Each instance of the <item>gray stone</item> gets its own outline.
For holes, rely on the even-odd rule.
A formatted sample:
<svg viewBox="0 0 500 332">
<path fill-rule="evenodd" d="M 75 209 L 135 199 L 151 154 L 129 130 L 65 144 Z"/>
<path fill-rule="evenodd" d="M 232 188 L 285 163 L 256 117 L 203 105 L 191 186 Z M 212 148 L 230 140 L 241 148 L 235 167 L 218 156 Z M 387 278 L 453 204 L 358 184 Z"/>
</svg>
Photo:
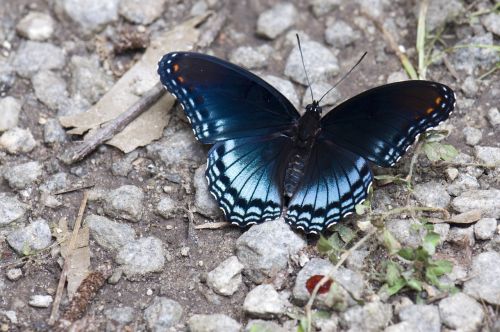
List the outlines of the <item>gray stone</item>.
<svg viewBox="0 0 500 332">
<path fill-rule="evenodd" d="M 111 191 L 106 195 L 105 200 L 107 204 L 104 205 L 105 212 L 110 216 L 123 219 L 134 222 L 138 222 L 142 216 L 143 212 L 143 206 L 144 194 L 141 188 L 131 185 L 125 185 Z"/>
<path fill-rule="evenodd" d="M 385 329 L 384 328 L 384 332 L 401 332 L 416 331 L 415 328 L 415 327 L 412 323 L 405 321 L 398 323 L 390 326 Z M 417 331 L 420 332 L 425 332 L 423 331 Z"/>
<path fill-rule="evenodd" d="M 118 250 L 125 245 L 134 241 L 135 235 L 134 229 L 128 225 L 113 221 L 107 218 L 97 215 L 92 214 L 85 218 L 85 223 L 89 228 L 93 237 L 100 246 L 110 250 Z"/>
<path fill-rule="evenodd" d="M 58 173 L 51 175 L 40 187 L 41 191 L 50 193 L 65 189 L 69 187 L 69 182 L 67 173 L 63 172 L 58 172 Z"/>
<path fill-rule="evenodd" d="M 327 28 L 325 31 L 325 39 L 327 43 L 338 49 L 342 49 L 349 45 L 353 44 L 356 40 L 360 38 L 360 33 L 356 31 L 346 22 L 342 20 L 335 20 L 328 24 L 327 23 Z"/>
<path fill-rule="evenodd" d="M 381 0 L 358 0 L 355 2 L 359 3 L 362 12 L 368 13 L 375 18 L 379 18 L 383 15 L 386 14 L 385 6 L 387 3 L 387 1 Z"/>
<path fill-rule="evenodd" d="M 278 219 L 253 226 L 241 236 L 236 242 L 236 253 L 239 260 L 245 267 L 245 272 L 251 280 L 257 283 L 261 283 L 265 278 L 274 276 L 280 271 L 286 268 L 288 264 L 289 257 L 296 254 L 307 245 L 306 243 L 300 236 L 293 232 L 283 219 Z"/>
<path fill-rule="evenodd" d="M 463 129 L 463 133 L 465 136 L 466 144 L 473 146 L 477 145 L 481 140 L 482 138 L 482 131 L 476 128 L 470 127 L 466 127 Z"/>
<path fill-rule="evenodd" d="M 83 112 L 89 109 L 91 105 L 89 101 L 78 93 L 70 98 L 65 100 L 63 104 L 59 107 L 57 115 L 58 117 L 78 114 Z"/>
<path fill-rule="evenodd" d="M 242 278 L 241 273 L 244 267 L 238 260 L 237 256 L 232 256 L 227 259 L 221 263 L 214 269 L 207 274 L 207 285 L 215 292 L 221 295 L 229 296 L 235 293 L 240 286 L 242 282 Z"/>
<path fill-rule="evenodd" d="M 61 75 L 49 70 L 43 70 L 35 74 L 31 79 L 34 90 L 38 100 L 39 100 L 48 107 L 53 110 L 59 109 L 66 101 L 68 97 L 66 82 Z"/>
<path fill-rule="evenodd" d="M 474 299 L 463 293 L 458 293 L 440 301 L 439 306 L 440 316 L 443 322 L 447 327 L 465 332 L 472 332 L 477 331 L 482 324 L 484 316 L 483 310 L 480 304 L 474 300 Z"/>
<path fill-rule="evenodd" d="M 245 298 L 243 305 L 243 310 L 248 314 L 256 317 L 269 318 L 283 314 L 285 312 L 286 304 L 271 284 L 264 284 L 257 286 L 249 292 Z"/>
<path fill-rule="evenodd" d="M 116 263 L 123 265 L 122 268 L 125 274 L 129 277 L 139 275 L 143 275 L 150 272 L 158 272 L 162 270 L 165 262 L 165 252 L 161 240 L 151 236 L 149 237 L 145 237 L 125 244 L 118 252 L 116 258 Z"/>
<path fill-rule="evenodd" d="M 249 69 L 260 68 L 266 66 L 268 63 L 269 57 L 274 49 L 270 46 L 266 44 L 257 47 L 245 46 L 241 46 L 232 51 L 229 56 L 229 60 L 234 63 Z"/>
<path fill-rule="evenodd" d="M 218 314 L 206 315 L 196 314 L 189 318 L 188 322 L 187 322 L 190 332 L 239 332 L 241 329 L 241 325 L 237 321 L 226 315 L 222 314 Z"/>
<path fill-rule="evenodd" d="M 385 224 L 386 229 L 404 246 L 409 247 L 415 248 L 419 246 L 422 242 L 422 240 L 426 234 L 425 229 L 421 223 L 415 220 L 411 219 L 389 219 Z"/>
<path fill-rule="evenodd" d="M 433 226 L 434 230 L 435 233 L 439 234 L 440 240 L 440 244 L 441 244 L 447 240 L 450 229 L 450 224 L 446 223 L 442 223 L 440 224 L 436 224 Z"/>
<path fill-rule="evenodd" d="M 0 57 L 0 95 L 2 96 L 14 85 L 16 78 L 15 72 L 10 60 Z"/>
<path fill-rule="evenodd" d="M 6 167 L 4 170 L 3 175 L 5 179 L 8 183 L 11 188 L 20 190 L 26 188 L 37 180 L 42 174 L 42 165 L 35 161 L 25 163 L 13 166 Z"/>
<path fill-rule="evenodd" d="M 133 23 L 147 25 L 151 23 L 161 16 L 164 11 L 164 8 L 166 0 L 121 0 L 119 6 L 119 13 L 128 20 Z"/>
<path fill-rule="evenodd" d="M 497 107 L 493 107 L 489 109 L 487 115 L 488 119 L 490 122 L 492 126 L 496 126 L 500 125 L 500 112 Z"/>
<path fill-rule="evenodd" d="M 457 70 L 462 71 L 469 75 L 473 75 L 476 70 L 481 69 L 488 69 L 495 65 L 500 59 L 500 55 L 492 48 L 463 47 L 457 49 L 451 54 L 450 59 L 453 65 Z M 480 44 L 494 46 L 493 36 L 490 32 L 479 36 L 468 37 L 462 40 L 458 41 L 456 45 L 475 45 Z"/>
<path fill-rule="evenodd" d="M 311 2 L 311 6 L 313 14 L 317 17 L 319 17 L 327 14 L 336 9 L 342 4 L 342 0 L 312 0 Z"/>
<path fill-rule="evenodd" d="M 287 332 L 287 330 L 283 327 L 276 323 L 272 321 L 261 320 L 259 319 L 253 319 L 255 320 L 250 320 L 246 326 L 244 331 L 247 332 L 252 332 L 256 331 L 261 332 Z"/>
<path fill-rule="evenodd" d="M 7 196 L 5 193 L 0 193 L 0 227 L 4 226 L 23 218 L 26 212 L 27 206 L 19 201 L 14 197 Z"/>
<path fill-rule="evenodd" d="M 361 271 L 361 270 L 366 267 L 364 263 L 366 258 L 370 253 L 370 251 L 366 249 L 356 249 L 358 250 L 353 250 L 346 260 L 346 266 L 348 269 Z"/>
<path fill-rule="evenodd" d="M 16 27 L 17 33 L 26 38 L 32 40 L 40 41 L 45 40 L 50 38 L 54 32 L 55 22 L 50 15 L 44 13 L 32 11 L 30 12 L 20 20 Z"/>
<path fill-rule="evenodd" d="M 168 196 L 163 196 L 159 202 L 156 209 L 157 213 L 163 217 L 167 219 L 172 217 L 176 213 L 181 210 L 182 210 L 182 208 L 177 201 Z"/>
<path fill-rule="evenodd" d="M 62 49 L 50 43 L 31 41 L 27 41 L 22 43 L 17 52 L 13 62 L 13 67 L 20 76 L 28 78 L 35 73 L 41 70 L 59 69 L 63 67 L 65 63 L 65 56 Z"/>
<path fill-rule="evenodd" d="M 446 169 L 446 174 L 449 180 L 453 181 L 454 180 L 458 177 L 459 173 L 458 169 L 453 167 L 450 167 Z"/>
<path fill-rule="evenodd" d="M 463 193 L 458 197 L 454 198 L 451 205 L 456 211 L 461 212 L 466 212 L 472 210 L 481 210 L 484 217 L 500 218 L 500 189 L 490 189 L 488 190 L 473 190 L 467 191 Z"/>
<path fill-rule="evenodd" d="M 451 184 L 450 184 L 447 188 L 448 193 L 453 196 L 458 196 L 465 191 L 473 189 L 479 189 L 480 185 L 476 178 L 468 174 L 464 173 L 463 173 L 458 176 L 458 178 Z"/>
<path fill-rule="evenodd" d="M 0 132 L 2 132 L 13 128 L 18 125 L 20 110 L 21 112 L 21 105 L 20 101 L 13 97 L 9 96 L 4 98 L 0 98 Z"/>
<path fill-rule="evenodd" d="M 498 36 L 500 36 L 500 14 L 497 12 L 491 12 L 491 13 L 481 16 L 481 21 L 483 25 L 486 29 L 487 30 Z"/>
<path fill-rule="evenodd" d="M 440 320 L 439 311 L 437 307 L 433 305 L 410 305 L 405 307 L 400 310 L 399 315 L 400 320 L 410 323 L 411 328 L 406 331 L 425 332 L 440 332 L 441 328 L 441 324 Z"/>
<path fill-rule="evenodd" d="M 497 277 L 500 275 L 500 253 L 492 251 L 484 252 L 478 255 L 473 258 L 472 269 L 469 274 L 470 279 L 465 282 L 463 292 L 479 300 L 483 300 L 494 305 L 500 305 L 500 278 Z"/>
<path fill-rule="evenodd" d="M 8 318 L 12 324 L 13 324 L 17 325 L 18 323 L 17 315 L 16 311 L 12 310 L 0 310 L 0 315 L 2 315 Z M 1 284 L 1 280 L 0 282 Z M 0 288 L 1 290 L 1 286 Z"/>
<path fill-rule="evenodd" d="M 464 81 L 461 86 L 461 88 L 464 93 L 467 97 L 472 98 L 477 94 L 479 88 L 474 77 L 470 76 L 468 76 Z"/>
<path fill-rule="evenodd" d="M 124 306 L 126 307 L 115 307 L 105 310 L 104 314 L 106 318 L 106 331 L 125 331 L 125 325 L 131 323 L 134 319 L 136 315 L 135 310 L 131 307 Z"/>
<path fill-rule="evenodd" d="M 476 239 L 481 240 L 488 240 L 492 238 L 497 230 L 497 223 L 496 219 L 492 218 L 481 218 L 474 226 L 474 232 Z"/>
<path fill-rule="evenodd" d="M 260 14 L 258 18 L 257 25 L 257 33 L 262 36 L 266 37 L 270 39 L 274 39 L 294 24 L 297 16 L 297 11 L 293 4 L 289 3 L 278 3 L 268 10 Z"/>
<path fill-rule="evenodd" d="M 122 158 L 120 160 L 116 161 L 112 164 L 111 170 L 113 174 L 113 175 L 126 177 L 133 168 L 133 161 L 134 161 L 138 158 L 139 154 L 136 150 L 127 154 Z"/>
<path fill-rule="evenodd" d="M 362 306 L 354 306 L 342 314 L 342 318 L 348 328 L 348 331 L 353 332 L 359 331 L 374 332 L 380 331 L 388 325 L 392 317 L 392 308 L 390 304 L 384 304 L 378 301 L 368 303 Z"/>
<path fill-rule="evenodd" d="M 299 110 L 299 98 L 296 91 L 294 86 L 289 80 L 281 78 L 276 76 L 270 75 L 264 75 L 262 78 L 270 84 L 280 92 Z"/>
<path fill-rule="evenodd" d="M 66 141 L 67 137 L 66 138 L 66 133 L 65 131 L 57 119 L 51 118 L 53 119 L 48 119 L 46 123 L 44 125 L 44 142 L 48 144 L 62 143 Z"/>
<path fill-rule="evenodd" d="M 179 323 L 182 317 L 183 313 L 183 309 L 181 305 L 177 302 L 173 300 L 163 297 L 156 297 L 151 305 L 146 308 L 144 312 L 144 318 L 150 330 L 156 332 L 165 331 Z"/>
<path fill-rule="evenodd" d="M 183 129 L 176 132 L 165 139 L 147 146 L 148 153 L 157 155 L 165 164 L 165 165 L 174 167 L 183 164 L 194 164 L 199 165 L 205 159 L 206 161 L 206 154 L 203 149 L 201 144 L 196 141 L 191 130 Z"/>
<path fill-rule="evenodd" d="M 32 151 L 36 147 L 37 143 L 33 137 L 32 132 L 28 129 L 22 129 L 18 127 L 15 127 L 4 132 L 0 138 L 0 147 L 5 148 L 8 152 L 12 154 L 23 153 L 27 153 Z"/>
<path fill-rule="evenodd" d="M 103 94 L 108 91 L 113 84 L 112 77 L 106 74 L 100 67 L 98 57 L 94 56 L 89 57 L 73 56 L 70 62 L 70 69 L 72 73 L 71 80 L 71 90 L 73 94 L 79 94 L 89 101 L 92 104 L 98 101 Z"/>
<path fill-rule="evenodd" d="M 193 181 L 196 192 L 195 195 L 195 200 L 194 204 L 197 212 L 206 216 L 213 218 L 217 218 L 221 213 L 217 202 L 209 191 L 208 186 L 207 180 L 205 176 L 205 172 L 206 166 L 202 164 L 195 172 Z"/>
<path fill-rule="evenodd" d="M 32 251 L 38 251 L 47 248 L 51 243 L 51 232 L 48 223 L 42 219 L 38 219 L 27 226 L 19 228 L 9 233 L 6 238 L 9 245 L 19 254 L 28 254 Z"/>
<path fill-rule="evenodd" d="M 327 93 L 322 101 L 321 106 L 332 106 L 337 104 L 341 99 L 341 95 L 339 91 L 335 89 L 328 92 L 332 87 L 333 86 L 328 83 L 320 81 L 321 82 L 317 82 L 311 83 L 312 91 L 316 98 L 320 97 Z M 312 103 L 311 91 L 310 89 L 306 89 L 303 96 L 302 101 L 302 106 L 304 107 Z M 326 111 L 326 109 L 323 110 Z"/>
<path fill-rule="evenodd" d="M 361 297 L 364 287 L 365 282 L 361 273 L 349 270 L 341 267 L 336 270 L 332 264 L 328 260 L 316 258 L 312 258 L 298 273 L 293 290 L 293 298 L 300 303 L 304 303 L 309 299 L 310 295 L 306 287 L 307 280 L 314 275 L 326 275 L 333 274 L 335 282 L 341 285 L 339 288 L 342 304 L 342 306 L 351 306 L 356 304 L 356 301 L 352 298 L 350 294 L 357 299 Z M 320 307 L 331 306 L 327 294 L 318 294 L 315 305 Z"/>
<path fill-rule="evenodd" d="M 439 208 L 446 208 L 450 202 L 450 197 L 445 187 L 441 183 L 434 181 L 428 182 L 415 185 L 413 193 L 415 197 L 419 202 L 421 204 L 425 206 Z"/>
<path fill-rule="evenodd" d="M 191 8 L 190 13 L 191 16 L 196 16 L 204 14 L 208 9 L 208 7 L 207 3 L 203 0 L 198 0 L 200 1 L 195 2 Z"/>
<path fill-rule="evenodd" d="M 451 227 L 446 241 L 463 246 L 464 244 L 468 244 L 469 246 L 473 246 L 475 243 L 473 226 L 470 226 L 465 228 L 457 227 Z"/>
<path fill-rule="evenodd" d="M 404 71 L 400 70 L 401 71 L 393 72 L 388 75 L 386 82 L 389 84 L 392 83 L 404 81 L 408 80 L 408 76 Z"/>
<path fill-rule="evenodd" d="M 311 82 L 326 81 L 339 72 L 338 62 L 336 56 L 326 47 L 316 41 L 304 40 L 302 43 L 302 49 L 304 57 L 304 62 Z M 294 47 L 289 56 L 286 62 L 285 70 L 285 74 L 293 80 L 303 85 L 307 85 L 307 82 L 300 54 L 298 47 Z"/>
<path fill-rule="evenodd" d="M 11 281 L 16 281 L 20 279 L 22 277 L 23 273 L 21 269 L 19 268 L 12 268 L 8 270 L 7 270 L 6 274 L 7 278 Z"/>
<path fill-rule="evenodd" d="M 500 165 L 500 148 L 496 147 L 482 146 L 475 146 L 474 148 L 475 156 L 482 162 L 489 165 Z"/>
<path fill-rule="evenodd" d="M 445 23 L 453 21 L 464 9 L 462 3 L 457 0 L 430 0 L 427 12 L 426 23 L 426 27 L 430 32 L 444 25 Z M 418 14 L 418 9 L 414 12 Z"/>
<path fill-rule="evenodd" d="M 107 1 L 95 0 L 87 0 L 83 2 L 79 0 L 56 0 L 56 10 L 57 10 L 78 24 L 82 31 L 86 34 L 102 29 L 107 24 L 117 20 L 118 18 L 118 5 L 120 0 L 111 0 Z"/>
<path fill-rule="evenodd" d="M 52 296 L 48 295 L 32 295 L 28 303 L 30 306 L 40 308 L 48 308 L 49 306 L 53 301 L 53 300 Z"/>
</svg>

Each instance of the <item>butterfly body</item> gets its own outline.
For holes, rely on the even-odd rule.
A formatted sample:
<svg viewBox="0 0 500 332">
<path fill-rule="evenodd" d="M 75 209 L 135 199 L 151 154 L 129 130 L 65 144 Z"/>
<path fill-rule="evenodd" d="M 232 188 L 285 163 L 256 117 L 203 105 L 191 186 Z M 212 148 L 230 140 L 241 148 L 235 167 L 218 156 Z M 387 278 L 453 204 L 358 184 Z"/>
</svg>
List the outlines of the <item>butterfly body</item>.
<svg viewBox="0 0 500 332">
<path fill-rule="evenodd" d="M 394 165 L 422 132 L 437 125 L 448 117 L 454 108 L 455 96 L 450 88 L 440 83 L 428 81 L 411 81 L 394 83 L 368 90 L 340 104 L 322 116 L 322 109 L 316 101 L 309 105 L 302 116 L 284 96 L 261 78 L 242 68 L 220 59 L 199 53 L 176 52 L 166 54 L 159 63 L 158 71 L 161 81 L 168 91 L 174 94 L 184 109 L 197 139 L 206 144 L 214 144 L 208 155 L 206 175 L 209 188 L 229 221 L 242 227 L 278 218 L 283 215 L 289 224 L 306 232 L 319 233 L 355 210 L 355 206 L 366 198 L 372 179 L 369 162 L 385 167 Z"/>
</svg>

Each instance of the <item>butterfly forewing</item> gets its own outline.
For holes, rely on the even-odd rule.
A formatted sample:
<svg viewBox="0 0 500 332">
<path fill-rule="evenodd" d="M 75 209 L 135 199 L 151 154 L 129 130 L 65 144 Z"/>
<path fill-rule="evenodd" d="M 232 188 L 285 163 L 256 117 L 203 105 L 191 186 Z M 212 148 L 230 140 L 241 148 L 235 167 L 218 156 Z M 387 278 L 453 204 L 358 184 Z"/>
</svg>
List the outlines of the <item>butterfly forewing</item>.
<svg viewBox="0 0 500 332">
<path fill-rule="evenodd" d="M 323 117 L 321 124 L 323 134 L 333 142 L 381 166 L 392 166 L 403 155 L 419 134 L 447 119 L 454 107 L 455 99 L 453 91 L 448 87 L 439 83 L 427 81 L 405 81 L 381 86 L 367 91 L 348 100 L 336 107 Z"/>
<path fill-rule="evenodd" d="M 231 222 L 241 226 L 257 223 L 278 218 L 282 210 L 282 200 L 284 167 L 292 146 L 292 141 L 288 137 L 280 135 L 268 138 L 244 138 L 224 141 L 216 144 L 209 153 L 206 175 L 210 191 L 219 203 L 227 219 Z"/>
<path fill-rule="evenodd" d="M 355 206 L 365 199 L 372 181 L 372 174 L 365 159 L 319 136 L 313 147 L 301 182 L 289 204 L 285 220 L 294 227 L 302 229 L 307 232 L 320 232 L 354 210 Z"/>
<path fill-rule="evenodd" d="M 170 92 L 174 94 L 182 105 L 191 123 L 196 137 L 204 143 L 214 143 L 222 140 L 252 136 L 270 135 L 289 128 L 300 116 L 291 103 L 273 87 L 255 75 L 242 68 L 230 63 L 208 55 L 188 52 L 178 52 L 165 55 L 159 63 L 158 71 L 162 83 Z"/>
</svg>

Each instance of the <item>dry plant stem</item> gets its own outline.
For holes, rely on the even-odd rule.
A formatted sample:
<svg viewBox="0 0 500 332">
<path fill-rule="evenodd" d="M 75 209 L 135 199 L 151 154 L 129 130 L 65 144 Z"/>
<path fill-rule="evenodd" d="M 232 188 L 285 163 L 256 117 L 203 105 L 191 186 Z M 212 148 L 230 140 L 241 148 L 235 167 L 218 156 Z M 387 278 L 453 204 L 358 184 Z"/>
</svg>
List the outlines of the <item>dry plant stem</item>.
<svg viewBox="0 0 500 332">
<path fill-rule="evenodd" d="M 89 184 L 85 185 L 77 186 L 65 189 L 52 193 L 54 195 L 60 195 L 73 192 L 76 191 L 78 191 L 82 189 L 86 189 L 91 188 L 95 186 L 95 184 Z"/>
<path fill-rule="evenodd" d="M 149 90 L 134 104 L 126 111 L 122 113 L 116 118 L 108 123 L 82 142 L 71 149 L 65 154 L 64 160 L 67 164 L 71 164 L 82 159 L 95 149 L 101 144 L 107 141 L 124 128 L 141 114 L 143 113 L 159 100 L 164 93 L 164 88 L 159 81 L 154 87 Z"/>
<path fill-rule="evenodd" d="M 423 212 L 438 212 L 442 213 L 445 219 L 449 219 L 450 218 L 450 214 L 449 213 L 446 209 L 442 208 L 428 207 L 423 207 L 419 206 L 415 207 L 409 206 L 404 206 L 406 207 L 395 208 L 386 212 L 381 213 L 380 215 L 384 220 L 388 217 L 392 215 L 395 215 L 400 214 L 406 212 L 414 212 L 418 211 Z"/>
<path fill-rule="evenodd" d="M 382 22 L 368 13 L 363 13 L 371 20 L 372 20 L 375 25 L 382 33 L 389 46 L 395 53 L 399 58 L 404 68 L 410 77 L 410 78 L 415 80 L 419 78 L 414 68 L 406 54 L 401 51 L 398 44 L 397 44 L 396 40 L 389 30 L 385 28 Z"/>
<path fill-rule="evenodd" d="M 218 229 L 225 228 L 231 225 L 229 222 L 210 222 L 212 223 L 207 223 L 199 225 L 194 226 L 194 229 L 198 230 L 201 229 Z"/>
<path fill-rule="evenodd" d="M 425 48 L 426 26 L 426 18 L 428 7 L 428 0 L 422 0 L 420 4 L 418 20 L 416 48 L 418 53 L 418 69 L 419 79 L 425 79 L 426 75 L 426 63 Z"/>
<path fill-rule="evenodd" d="M 409 172 L 405 180 L 411 185 L 412 178 L 416 163 L 420 154 L 422 145 L 422 142 L 419 140 L 416 147 L 410 163 L 410 167 Z"/>
<path fill-rule="evenodd" d="M 317 296 L 319 289 L 328 282 L 329 279 L 334 280 L 334 277 L 331 272 L 322 278 L 316 285 L 313 290 L 305 307 L 306 314 L 307 320 L 307 332 L 312 332 L 312 307 Z M 363 244 L 373 235 L 376 233 L 377 229 L 373 228 L 362 238 L 354 245 L 341 255 L 341 257 L 337 263 L 334 267 L 335 271 L 340 267 L 351 254 Z"/>
<path fill-rule="evenodd" d="M 84 212 L 87 204 L 88 196 L 88 192 L 84 191 L 82 200 L 77 217 L 75 223 L 70 241 L 68 245 L 68 256 L 65 261 L 61 273 L 52 308 L 48 323 L 49 325 L 53 325 L 56 321 L 58 314 L 60 304 L 69 267 L 69 258 L 72 254 L 76 241 L 78 234 L 78 232 L 81 227 Z"/>
</svg>

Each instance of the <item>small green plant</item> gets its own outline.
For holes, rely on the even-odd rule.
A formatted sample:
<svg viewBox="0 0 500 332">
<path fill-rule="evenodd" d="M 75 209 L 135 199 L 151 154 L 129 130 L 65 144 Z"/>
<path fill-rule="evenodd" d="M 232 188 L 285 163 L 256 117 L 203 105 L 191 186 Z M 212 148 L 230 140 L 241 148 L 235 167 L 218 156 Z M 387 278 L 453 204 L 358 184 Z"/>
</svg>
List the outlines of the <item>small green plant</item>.
<svg viewBox="0 0 500 332">
<path fill-rule="evenodd" d="M 332 227 L 333 233 L 328 237 L 324 237 L 322 234 L 317 244 L 317 248 L 319 252 L 325 255 L 329 258 L 331 262 L 335 263 L 339 260 L 341 256 L 356 237 L 356 232 L 349 227 L 343 224 L 337 224 Z"/>
<path fill-rule="evenodd" d="M 439 278 L 452 270 L 452 262 L 445 260 L 437 260 L 432 258 L 440 239 L 439 235 L 432 230 L 432 225 L 424 225 L 428 230 L 422 241 L 421 245 L 416 248 L 402 247 L 400 244 L 389 231 L 384 230 L 383 237 L 383 242 L 389 253 L 392 258 L 384 262 L 385 268 L 385 274 L 383 278 L 385 282 L 384 287 L 385 291 L 391 296 L 401 291 L 410 289 L 419 292 L 423 289 L 425 284 L 434 286 L 443 291 L 454 291 L 454 286 L 445 285 L 440 282 Z"/>
<path fill-rule="evenodd" d="M 424 142 L 422 147 L 425 154 L 430 161 L 437 161 L 441 160 L 446 161 L 451 161 L 458 155 L 458 151 L 450 144 L 440 143 L 448 135 L 447 131 L 432 130 L 425 133 Z"/>
</svg>

